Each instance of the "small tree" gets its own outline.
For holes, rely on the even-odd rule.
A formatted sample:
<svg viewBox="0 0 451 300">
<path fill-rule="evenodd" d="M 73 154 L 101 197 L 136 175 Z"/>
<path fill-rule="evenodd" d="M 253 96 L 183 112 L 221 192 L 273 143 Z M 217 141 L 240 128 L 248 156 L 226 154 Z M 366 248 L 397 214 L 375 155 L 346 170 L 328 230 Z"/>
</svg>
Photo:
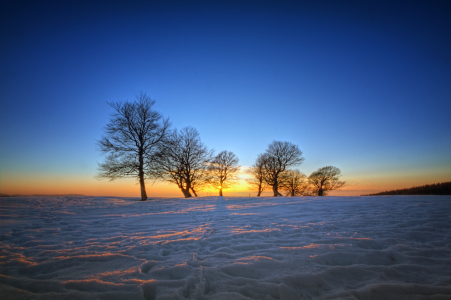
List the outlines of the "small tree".
<svg viewBox="0 0 451 300">
<path fill-rule="evenodd" d="M 279 185 L 280 189 L 286 192 L 286 196 L 300 196 L 305 195 L 308 184 L 306 179 L 306 175 L 302 173 L 297 170 L 287 170 L 287 171 L 280 173 L 280 181 Z"/>
<path fill-rule="evenodd" d="M 134 177 L 138 179 L 141 191 L 141 200 L 145 201 L 147 197 L 145 186 L 145 182 L 154 154 L 157 150 L 164 142 L 168 134 L 170 126 L 169 120 L 162 117 L 160 113 L 151 109 L 156 101 L 151 99 L 145 94 L 140 94 L 135 102 L 115 103 L 107 103 L 116 111 L 111 116 L 110 121 L 104 129 L 105 134 L 98 142 L 99 150 L 104 154 L 108 155 L 104 163 L 100 163 L 97 177 L 101 179 L 106 177 L 112 181 L 118 178 L 130 177 Z"/>
<path fill-rule="evenodd" d="M 206 174 L 207 163 L 211 161 L 213 152 L 206 147 L 201 141 L 197 130 L 191 127 L 186 127 L 179 131 L 175 130 L 168 139 L 167 142 L 161 145 L 160 150 L 153 161 L 152 172 L 153 176 L 176 184 L 180 189 L 186 198 L 191 197 L 190 189 L 193 193 L 197 193 L 195 187 L 205 180 L 202 176 Z"/>
<path fill-rule="evenodd" d="M 279 175 L 283 172 L 289 167 L 298 165 L 302 163 L 304 159 L 302 156 L 302 152 L 297 145 L 295 145 L 289 142 L 274 141 L 269 145 L 267 150 L 262 156 L 263 163 L 264 169 L 264 178 L 267 183 L 268 184 L 273 187 L 273 192 L 275 197 L 282 196 L 278 191 L 279 185 Z"/>
<path fill-rule="evenodd" d="M 332 166 L 327 166 L 322 168 L 321 168 L 311 174 L 308 179 L 309 183 L 313 186 L 313 194 L 320 196 L 325 196 L 328 191 L 335 190 L 339 189 L 345 185 L 345 181 L 339 181 L 339 177 L 342 175 L 340 169 Z"/>
<path fill-rule="evenodd" d="M 235 154 L 229 151 L 222 151 L 212 160 L 208 167 L 208 171 L 210 172 L 210 181 L 211 185 L 219 190 L 219 196 L 223 196 L 223 189 L 227 189 L 234 185 L 236 181 L 240 168 L 238 165 L 238 159 Z"/>
<path fill-rule="evenodd" d="M 260 197 L 262 192 L 266 189 L 267 185 L 265 180 L 264 179 L 265 173 L 264 175 L 265 168 L 264 170 L 264 165 L 263 156 L 259 155 L 256 161 L 253 166 L 249 167 L 245 172 L 251 176 L 251 178 L 246 179 L 247 183 L 256 188 L 257 190 L 257 197 Z"/>
</svg>

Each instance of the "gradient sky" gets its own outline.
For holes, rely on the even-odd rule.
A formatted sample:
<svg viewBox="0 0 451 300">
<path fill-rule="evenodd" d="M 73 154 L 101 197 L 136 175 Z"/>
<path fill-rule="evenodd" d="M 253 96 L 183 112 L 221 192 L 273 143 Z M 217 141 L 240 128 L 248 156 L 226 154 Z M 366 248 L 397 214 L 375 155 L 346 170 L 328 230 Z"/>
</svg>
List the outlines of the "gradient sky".
<svg viewBox="0 0 451 300">
<path fill-rule="evenodd" d="M 142 91 L 156 100 L 155 108 L 170 119 L 175 127 L 193 126 L 199 131 L 202 141 L 217 152 L 227 150 L 235 152 L 243 166 L 250 166 L 274 139 L 298 144 L 306 160 L 298 169 L 307 175 L 320 167 L 332 165 L 340 168 L 348 186 L 333 195 L 352 195 L 447 181 L 451 178 L 451 1 L 298 1 L 302 3 L 255 1 L 112 1 L 89 3 L 78 1 L 1 1 L 0 92 L 0 192 L 9 194 L 76 193 L 91 195 L 139 196 L 139 187 L 133 180 L 99 181 L 94 178 L 98 163 L 104 159 L 95 147 L 112 110 L 105 102 L 132 100 Z M 174 186 L 157 183 L 147 187 L 148 196 L 183 196 Z M 250 191 L 243 185 L 232 195 L 247 195 Z"/>
</svg>

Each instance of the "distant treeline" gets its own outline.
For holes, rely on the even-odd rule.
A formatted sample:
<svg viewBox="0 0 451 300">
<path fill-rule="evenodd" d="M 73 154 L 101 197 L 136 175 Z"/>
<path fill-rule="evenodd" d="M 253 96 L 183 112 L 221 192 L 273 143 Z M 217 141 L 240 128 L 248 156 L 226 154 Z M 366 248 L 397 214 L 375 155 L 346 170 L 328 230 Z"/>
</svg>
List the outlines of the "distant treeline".
<svg viewBox="0 0 451 300">
<path fill-rule="evenodd" d="M 380 195 L 451 195 L 451 180 L 450 182 L 446 182 L 428 185 L 419 186 L 405 189 L 386 191 L 374 194 L 365 195 L 365 196 Z"/>
</svg>

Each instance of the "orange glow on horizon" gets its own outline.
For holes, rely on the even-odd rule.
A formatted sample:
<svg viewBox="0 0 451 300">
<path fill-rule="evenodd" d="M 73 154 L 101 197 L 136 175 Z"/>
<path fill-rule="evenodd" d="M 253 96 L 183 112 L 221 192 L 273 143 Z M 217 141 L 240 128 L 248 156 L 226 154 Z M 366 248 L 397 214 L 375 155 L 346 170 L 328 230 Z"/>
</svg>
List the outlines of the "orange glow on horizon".
<svg viewBox="0 0 451 300">
<path fill-rule="evenodd" d="M 105 180 L 98 180 L 91 176 L 24 174 L 9 174 L 1 173 L 0 193 L 12 195 L 18 194 L 22 195 L 45 194 L 80 194 L 88 196 L 140 197 L 140 187 L 135 179 L 119 179 L 112 182 Z M 396 174 L 368 174 L 355 178 L 343 176 L 346 184 L 342 189 L 335 191 L 329 191 L 328 196 L 355 196 L 411 187 L 449 181 L 449 174 L 432 170 L 420 173 Z M 149 182 L 145 184 L 148 197 L 183 197 L 182 193 L 175 184 L 164 182 L 153 183 Z M 255 197 L 257 192 L 250 187 L 245 180 L 248 175 L 240 174 L 237 184 L 231 188 L 222 190 L 225 197 Z M 211 187 L 197 193 L 199 197 L 217 196 L 217 187 Z M 265 197 L 272 196 L 272 191 L 268 189 L 261 194 Z"/>
</svg>

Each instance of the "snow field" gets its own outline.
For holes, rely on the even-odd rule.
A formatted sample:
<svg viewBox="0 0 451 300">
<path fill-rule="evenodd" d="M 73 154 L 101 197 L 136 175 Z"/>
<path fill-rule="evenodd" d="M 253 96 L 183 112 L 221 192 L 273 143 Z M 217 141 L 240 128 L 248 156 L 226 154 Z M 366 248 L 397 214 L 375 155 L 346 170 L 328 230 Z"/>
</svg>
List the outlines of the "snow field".
<svg viewBox="0 0 451 300">
<path fill-rule="evenodd" d="M 158 198 L 144 202 L 129 198 L 77 197 L 43 198 L 1 198 L 0 289 L 4 299 L 451 299 L 451 220 L 449 196 L 374 196 L 370 197 L 310 197 L 242 198 L 211 197 L 187 199 L 170 199 Z"/>
</svg>

